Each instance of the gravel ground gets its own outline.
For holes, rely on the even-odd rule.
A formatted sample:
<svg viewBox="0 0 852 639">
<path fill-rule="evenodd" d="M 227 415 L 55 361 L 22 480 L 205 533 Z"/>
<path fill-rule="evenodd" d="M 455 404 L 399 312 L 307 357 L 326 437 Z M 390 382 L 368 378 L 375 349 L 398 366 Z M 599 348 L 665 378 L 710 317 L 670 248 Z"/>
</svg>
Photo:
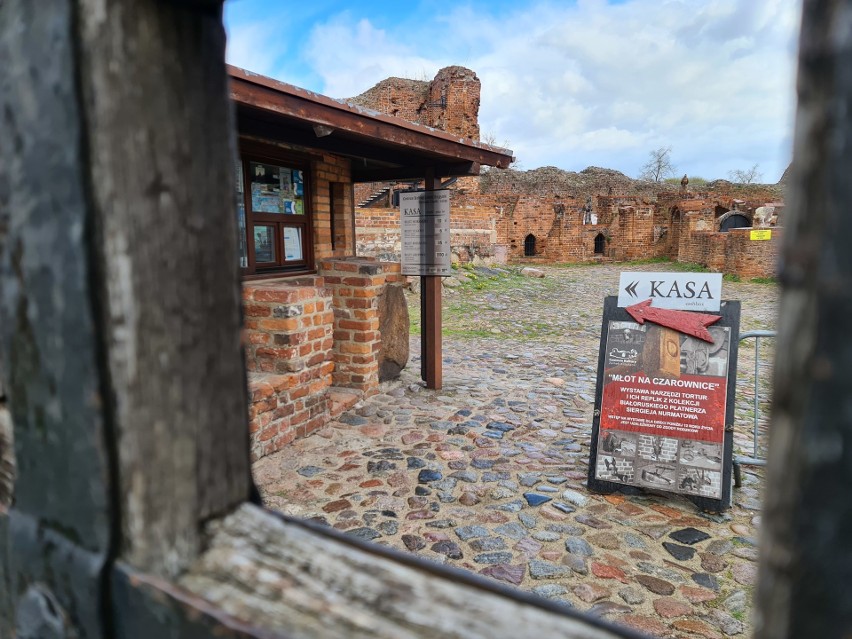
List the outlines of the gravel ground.
<svg viewBox="0 0 852 639">
<path fill-rule="evenodd" d="M 399 380 L 382 386 L 380 393 L 361 402 L 318 433 L 254 464 L 255 476 L 268 507 L 319 521 L 358 536 L 479 573 L 660 637 L 749 636 L 760 518 L 761 468 L 744 466 L 742 487 L 734 490 L 734 506 L 720 516 L 702 512 L 684 498 L 658 493 L 598 495 L 585 489 L 603 297 L 615 293 L 621 270 L 668 271 L 672 264 L 539 267 L 547 276 L 540 279 L 511 275 L 489 280 L 488 271 L 462 271 L 444 290 L 444 385 L 440 391 L 425 390 L 419 379 L 419 337 L 411 336 L 412 359 Z M 724 282 L 723 297 L 742 301 L 741 331 L 775 329 L 778 290 L 774 284 Z M 741 345 L 736 406 L 735 453 L 751 455 L 754 400 L 754 343 Z M 771 339 L 761 347 L 759 449 L 764 450 L 772 353 Z M 408 297 L 413 316 L 419 312 L 417 297 Z"/>
</svg>

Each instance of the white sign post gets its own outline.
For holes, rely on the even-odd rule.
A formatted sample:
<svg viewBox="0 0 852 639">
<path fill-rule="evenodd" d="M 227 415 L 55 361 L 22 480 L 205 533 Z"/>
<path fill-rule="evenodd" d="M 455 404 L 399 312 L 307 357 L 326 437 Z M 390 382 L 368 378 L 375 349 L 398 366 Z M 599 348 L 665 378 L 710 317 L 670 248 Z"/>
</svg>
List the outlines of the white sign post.
<svg viewBox="0 0 852 639">
<path fill-rule="evenodd" d="M 402 248 L 401 253 L 401 271 L 403 275 L 420 276 L 452 276 L 450 244 L 450 227 L 449 223 L 450 203 L 448 190 L 405 192 L 400 193 L 400 219 Z"/>
<path fill-rule="evenodd" d="M 692 311 L 720 311 L 722 279 L 722 273 L 685 273 L 621 272 L 618 293 L 618 307 L 623 308 L 651 298 L 654 308 L 687 310 Z"/>
</svg>

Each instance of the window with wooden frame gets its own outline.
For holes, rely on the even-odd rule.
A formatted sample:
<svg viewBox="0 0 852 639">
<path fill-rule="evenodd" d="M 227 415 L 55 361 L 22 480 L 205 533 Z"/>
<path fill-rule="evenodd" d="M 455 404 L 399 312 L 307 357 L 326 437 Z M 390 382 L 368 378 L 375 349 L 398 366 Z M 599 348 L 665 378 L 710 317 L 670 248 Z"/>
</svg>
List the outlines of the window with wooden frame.
<svg viewBox="0 0 852 639">
<path fill-rule="evenodd" d="M 237 207 L 239 230 L 240 267 L 244 275 L 269 275 L 277 273 L 304 272 L 313 268 L 313 245 L 308 163 L 297 159 L 255 154 L 243 154 L 236 163 Z"/>
</svg>

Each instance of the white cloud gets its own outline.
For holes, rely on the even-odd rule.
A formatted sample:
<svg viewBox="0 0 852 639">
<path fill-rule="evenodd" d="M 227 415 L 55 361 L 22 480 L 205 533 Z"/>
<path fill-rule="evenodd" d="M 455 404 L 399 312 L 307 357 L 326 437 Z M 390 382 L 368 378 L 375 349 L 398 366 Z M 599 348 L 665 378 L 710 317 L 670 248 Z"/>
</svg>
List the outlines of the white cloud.
<svg viewBox="0 0 852 639">
<path fill-rule="evenodd" d="M 509 12 L 457 5 L 437 17 L 426 13 L 408 20 L 400 29 L 384 29 L 354 8 L 315 24 L 300 54 L 309 71 L 322 79 L 323 86 L 311 87 L 334 97 L 353 97 L 390 75 L 429 80 L 440 67 L 458 63 L 476 71 L 482 82 L 480 122 L 483 131 L 508 142 L 527 168 L 550 164 L 575 171 L 593 163 L 637 175 L 651 148 L 670 145 L 680 170 L 709 178 L 726 177 L 729 170 L 759 163 L 766 179 L 776 181 L 789 160 L 794 95 L 794 63 L 798 18 L 797 0 L 631 0 L 613 5 L 603 0 L 580 0 L 575 3 L 530 3 Z M 243 56 L 252 61 L 251 35 L 236 34 L 237 47 L 244 46 Z"/>
</svg>

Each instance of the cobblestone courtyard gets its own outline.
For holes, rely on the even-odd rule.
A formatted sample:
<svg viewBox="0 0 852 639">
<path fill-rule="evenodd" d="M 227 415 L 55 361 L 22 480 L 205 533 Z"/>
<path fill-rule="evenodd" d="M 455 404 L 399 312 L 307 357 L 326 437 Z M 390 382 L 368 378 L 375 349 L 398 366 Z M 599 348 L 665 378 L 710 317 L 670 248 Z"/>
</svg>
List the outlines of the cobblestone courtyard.
<svg viewBox="0 0 852 639">
<path fill-rule="evenodd" d="M 480 275 L 445 291 L 444 389 L 427 391 L 420 382 L 419 336 L 411 336 L 412 357 L 400 380 L 383 386 L 381 393 L 359 404 L 318 433 L 254 464 L 255 476 L 267 506 L 284 512 L 321 521 L 360 537 L 483 574 L 660 637 L 749 636 L 752 592 L 755 580 L 762 480 L 759 468 L 743 467 L 743 487 L 734 489 L 734 506 L 722 515 L 704 514 L 683 498 L 657 494 L 599 496 L 585 489 L 603 298 L 615 293 L 621 270 L 667 270 L 668 264 L 543 267 L 546 278 L 503 277 L 492 281 Z M 775 329 L 777 289 L 773 284 L 723 282 L 723 297 L 742 301 L 741 331 Z M 740 345 L 735 452 L 751 455 L 754 372 L 753 342 Z M 761 399 L 766 400 L 771 374 L 771 348 L 762 348 Z M 412 316 L 419 314 L 416 296 L 408 296 Z M 768 402 L 763 400 L 761 427 L 765 427 Z"/>
</svg>

